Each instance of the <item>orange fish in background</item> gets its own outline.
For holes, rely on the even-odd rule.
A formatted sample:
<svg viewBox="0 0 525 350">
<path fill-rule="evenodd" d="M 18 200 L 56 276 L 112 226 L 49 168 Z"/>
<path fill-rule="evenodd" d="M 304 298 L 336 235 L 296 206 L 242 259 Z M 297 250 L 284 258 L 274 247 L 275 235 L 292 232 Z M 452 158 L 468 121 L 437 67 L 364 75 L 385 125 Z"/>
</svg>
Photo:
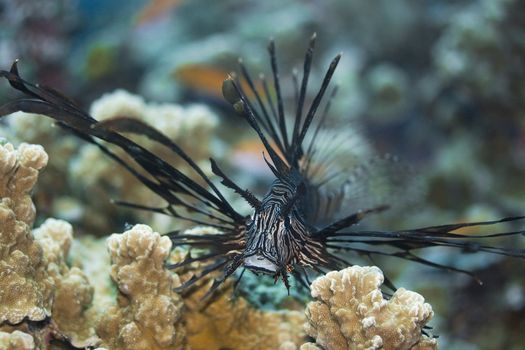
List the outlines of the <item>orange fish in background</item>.
<svg viewBox="0 0 525 350">
<path fill-rule="evenodd" d="M 202 94 L 215 97 L 222 100 L 222 85 L 224 80 L 229 76 L 231 72 L 224 69 L 209 66 L 202 64 L 188 64 L 177 68 L 174 70 L 173 75 L 174 79 L 188 89 L 193 90 Z M 248 85 L 244 80 L 240 83 L 242 88 L 250 99 L 255 98 L 255 97 Z M 263 86 L 261 82 L 253 76 L 256 91 L 262 96 L 265 96 Z M 274 99 L 273 92 L 271 98 Z"/>
<path fill-rule="evenodd" d="M 136 26 L 141 26 L 154 20 L 166 14 L 170 11 L 179 6 L 184 0 L 150 0 L 139 12 L 136 21 Z"/>
<path fill-rule="evenodd" d="M 222 82 L 228 77 L 229 71 L 200 64 L 189 64 L 176 68 L 172 76 L 181 84 L 188 89 L 196 91 L 206 95 L 210 95 L 216 97 L 222 97 Z"/>
<path fill-rule="evenodd" d="M 254 175 L 266 177 L 268 176 L 272 176 L 272 174 L 264 160 L 265 149 L 264 147 L 257 138 L 253 137 L 254 138 L 243 139 L 235 144 L 231 152 L 231 162 L 237 167 L 246 170 Z M 279 151 L 274 142 L 269 142 L 275 149 L 278 154 L 283 157 L 282 153 Z"/>
</svg>

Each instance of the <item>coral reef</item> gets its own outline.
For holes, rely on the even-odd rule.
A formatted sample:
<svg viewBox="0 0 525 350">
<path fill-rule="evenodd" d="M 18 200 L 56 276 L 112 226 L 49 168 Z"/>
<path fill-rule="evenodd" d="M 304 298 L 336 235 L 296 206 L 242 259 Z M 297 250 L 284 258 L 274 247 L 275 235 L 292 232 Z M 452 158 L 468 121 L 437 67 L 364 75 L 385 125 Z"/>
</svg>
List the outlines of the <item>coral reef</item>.
<svg viewBox="0 0 525 350">
<path fill-rule="evenodd" d="M 65 92 L 81 105 L 86 107 L 102 93 L 120 87 L 144 97 L 119 90 L 106 95 L 90 108 L 101 120 L 118 114 L 148 119 L 168 132 L 191 153 L 196 149 L 201 164 L 210 154 L 224 156 L 225 170 L 246 188 L 261 188 L 266 178 L 258 174 L 254 159 L 267 171 L 260 148 L 244 153 L 242 142 L 253 135 L 226 111 L 218 88 L 224 75 L 232 70 L 240 53 L 255 79 L 259 72 L 270 71 L 263 43 L 271 36 L 276 39 L 280 72 L 284 78 L 295 67 L 300 74 L 306 38 L 315 31 L 319 37 L 312 67 L 311 87 L 320 85 L 323 72 L 319 69 L 337 50 L 344 53 L 337 76 L 339 91 L 330 111 L 345 124 L 331 126 L 338 134 L 349 129 L 371 139 L 370 148 L 395 154 L 415 168 L 417 173 L 405 184 L 394 186 L 401 191 L 377 204 L 391 204 L 393 209 L 362 224 L 372 227 L 404 227 L 516 215 L 524 213 L 525 171 L 524 77 L 523 0 L 408 1 L 287 1 L 248 1 L 228 0 L 216 2 L 172 0 L 136 2 L 70 1 L 41 2 L 0 0 L 0 66 L 4 70 L 18 57 L 29 79 Z M 98 150 L 55 127 L 45 118 L 20 114 L 0 121 L 0 141 L 27 142 L 43 145 L 51 157 L 33 197 L 39 224 L 49 217 L 67 220 L 76 230 L 69 254 L 60 247 L 58 268 L 51 268 L 46 261 L 47 248 L 17 219 L 13 221 L 3 193 L 0 208 L 0 270 L 15 268 L 16 274 L 0 277 L 2 297 L 8 297 L 3 287 L 12 278 L 26 283 L 21 291 L 34 310 L 21 310 L 8 318 L 24 320 L 8 331 L 4 322 L 2 331 L 10 332 L 43 317 L 56 314 L 56 299 L 45 294 L 66 276 L 82 284 L 77 297 L 83 303 L 89 300 L 89 289 L 76 268 L 83 270 L 94 289 L 91 307 L 75 309 L 88 321 L 93 313 L 102 313 L 115 303 L 116 287 L 109 276 L 110 263 L 105 240 L 91 237 L 121 231 L 125 223 L 147 223 L 160 233 L 181 223 L 162 216 L 130 211 L 110 204 L 108 199 L 140 199 L 155 205 L 157 200 L 129 177 L 124 170 L 104 158 Z M 466 349 L 522 348 L 525 308 L 523 292 L 523 266 L 505 259 L 435 249 L 424 257 L 440 263 L 452 263 L 476 273 L 484 282 L 483 288 L 461 275 L 435 273 L 403 262 L 376 261 L 399 285 L 412 286 L 431 301 L 437 316 L 433 322 L 443 348 Z M 236 290 L 257 308 L 289 308 L 290 300 L 280 287 L 274 294 L 258 277 L 249 282 L 246 275 Z M 163 108 L 149 101 L 175 101 L 179 103 L 206 103 L 221 117 L 219 130 L 208 124 L 179 133 L 171 125 L 188 123 L 189 109 Z M 395 176 L 400 172 L 388 166 L 385 171 L 375 168 L 366 171 L 348 207 L 361 209 L 374 194 L 389 195 L 390 183 L 377 185 L 376 179 Z M 398 203 L 410 198 L 415 177 L 428 181 L 428 196 L 410 212 Z M 335 168 L 347 169 L 349 146 L 327 151 L 337 157 Z M 285 107 L 295 99 L 291 81 L 282 82 Z M 14 98 L 7 84 L 0 84 L 2 103 Z M 209 137 L 215 130 L 231 147 Z M 35 347 L 41 346 L 42 333 L 33 335 Z M 28 256 L 26 271 L 18 262 Z M 8 307 L 1 298 L 0 315 Z M 359 125 L 348 121 L 361 116 Z M 362 136 L 354 144 L 363 148 Z M 234 202 L 235 209 L 247 204 Z M 60 238 L 56 247 L 69 240 Z M 145 115 L 146 109 L 160 113 Z M 210 134 L 196 136 L 202 130 Z"/>
<path fill-rule="evenodd" d="M 210 154 L 209 142 L 211 138 L 211 134 L 218 123 L 217 118 L 208 108 L 201 105 L 193 105 L 185 107 L 174 104 L 147 104 L 141 97 L 122 90 L 117 90 L 102 97 L 91 104 L 90 113 L 95 119 L 102 120 L 123 116 L 140 119 L 162 131 L 184 149 L 191 150 L 190 155 L 196 162 L 200 162 L 208 158 Z M 89 185 L 93 192 L 91 197 L 88 193 L 88 200 L 95 200 L 96 193 L 110 191 L 123 200 L 154 204 L 160 201 L 157 197 L 138 183 L 136 179 L 124 169 L 115 168 L 114 162 L 101 153 L 98 148 L 92 145 L 84 145 L 80 151 L 79 155 L 72 164 L 71 171 L 73 182 L 84 186 Z M 146 140 L 145 145 L 154 153 L 173 162 L 175 166 L 183 171 L 188 169 L 185 163 L 176 158 L 162 146 Z M 140 219 L 150 221 L 151 216 L 144 216 Z M 119 156 L 126 157 L 117 150 Z M 193 142 L 200 139 L 199 143 Z M 121 191 L 124 187 L 127 191 Z"/>
<path fill-rule="evenodd" d="M 300 330 L 305 320 L 304 313 L 296 311 L 266 312 L 255 309 L 242 298 L 229 299 L 233 292 L 231 282 L 209 303 L 201 299 L 207 289 L 206 284 L 212 280 L 208 279 L 196 291 L 183 299 L 172 290 L 191 275 L 191 271 L 182 271 L 180 276 L 166 269 L 164 263 L 171 251 L 171 241 L 166 237 L 161 236 L 146 225 L 137 225 L 122 234 L 113 234 L 108 240 L 108 247 L 112 262 L 111 277 L 118 287 L 117 305 L 108 306 L 98 323 L 97 333 L 103 340 L 102 345 L 109 349 L 224 349 L 297 349 L 304 340 L 304 333 Z M 179 261 L 186 252 L 176 249 L 170 261 Z M 211 231 L 206 228 L 192 229 L 193 234 Z"/>
<path fill-rule="evenodd" d="M 427 338 L 421 334 L 422 328 L 434 316 L 431 306 L 424 302 L 423 297 L 417 293 L 399 288 L 389 300 L 384 299 L 380 287 L 383 282 L 383 273 L 376 267 L 367 267 L 353 266 L 343 270 L 330 272 L 314 281 L 311 286 L 311 294 L 316 300 L 308 304 L 306 313 L 309 322 L 305 327 L 307 334 L 316 339 L 316 344 L 307 343 L 302 346 L 301 350 L 321 349 L 325 350 L 354 349 L 437 349 L 436 340 Z"/>
<path fill-rule="evenodd" d="M 64 342 L 78 348 L 102 346 L 106 349 L 273 349 L 285 350 L 302 349 L 336 349 L 357 348 L 362 345 L 376 348 L 435 349 L 435 341 L 421 336 L 421 327 L 432 317 L 432 311 L 420 295 L 400 288 L 389 301 L 384 300 L 378 288 L 382 282 L 382 273 L 376 268 L 353 267 L 321 277 L 312 284 L 312 296 L 318 300 L 308 304 L 307 317 L 310 323 L 304 330 L 318 342 L 304 344 L 305 336 L 302 326 L 307 320 L 300 310 L 262 311 L 253 307 L 242 297 L 229 298 L 233 295 L 233 282 L 228 282 L 215 297 L 205 303 L 202 298 L 212 277 L 203 281 L 198 289 L 183 298 L 172 290 L 192 274 L 191 266 L 177 274 L 166 269 L 165 260 L 178 261 L 188 252 L 179 249 L 171 253 L 171 241 L 144 225 L 137 225 L 122 234 L 114 234 L 106 240 L 111 262 L 110 275 L 118 290 L 116 301 L 109 304 L 100 294 L 111 294 L 111 288 L 102 285 L 97 295 L 87 278 L 100 279 L 86 274 L 100 274 L 99 269 L 81 269 L 82 265 L 69 257 L 73 243 L 73 227 L 63 220 L 49 219 L 31 233 L 35 210 L 29 194 L 37 180 L 38 173 L 47 163 L 47 155 L 42 147 L 23 144 L 16 150 L 10 143 L 0 147 L 1 240 L 1 300 L 0 345 L 7 349 L 48 349 L 52 340 Z M 194 228 L 191 233 L 216 232 L 213 228 Z M 31 326 L 30 321 L 43 321 L 39 327 Z M 101 249 L 102 245 L 90 243 L 90 247 Z M 95 251 L 89 257 L 98 256 Z"/>
<path fill-rule="evenodd" d="M 213 132 L 218 124 L 217 116 L 205 105 L 196 104 L 185 106 L 169 103 L 147 103 L 141 96 L 130 93 L 124 90 L 117 90 L 110 93 L 105 94 L 91 104 L 90 113 L 96 120 L 106 120 L 114 117 L 123 116 L 140 119 L 162 131 L 171 139 L 176 141 L 183 149 L 191 149 L 191 156 L 196 159 L 201 159 L 208 156 L 210 151 L 209 146 L 209 141 Z M 195 144 L 195 138 L 203 142 Z"/>
<path fill-rule="evenodd" d="M 182 321 L 182 299 L 172 290 L 180 284 L 177 275 L 173 274 L 164 268 L 164 262 L 170 253 L 172 243 L 168 237 L 162 237 L 146 225 L 136 225 L 132 229 L 120 234 L 114 234 L 108 238 L 108 247 L 112 262 L 111 271 L 111 277 L 118 286 L 119 294 L 117 298 L 118 305 L 110 308 L 100 320 L 97 329 L 98 333 L 110 349 L 188 349 L 185 339 L 185 330 Z"/>
</svg>

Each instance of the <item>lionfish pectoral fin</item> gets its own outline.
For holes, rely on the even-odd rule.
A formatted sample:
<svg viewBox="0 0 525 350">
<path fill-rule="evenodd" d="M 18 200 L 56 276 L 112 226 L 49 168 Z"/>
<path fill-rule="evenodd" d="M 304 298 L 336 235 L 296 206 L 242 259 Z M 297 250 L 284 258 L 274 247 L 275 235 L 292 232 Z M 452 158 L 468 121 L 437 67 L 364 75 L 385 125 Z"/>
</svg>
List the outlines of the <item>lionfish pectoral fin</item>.
<svg viewBox="0 0 525 350">
<path fill-rule="evenodd" d="M 410 230 L 406 231 L 413 231 L 429 233 L 440 234 L 439 233 L 452 234 L 453 231 L 466 227 L 479 226 L 483 226 L 492 225 L 500 223 L 517 221 L 525 219 L 525 216 L 513 216 L 496 220 L 484 221 L 461 223 L 440 225 L 432 226 Z M 492 237 L 514 235 L 519 234 L 516 232 L 500 233 L 486 235 L 482 235 L 478 236 L 468 235 L 454 234 L 455 236 L 460 237 L 477 237 L 475 238 Z M 521 233 L 525 235 L 525 231 L 520 231 Z"/>
<path fill-rule="evenodd" d="M 210 264 L 203 267 L 202 271 L 198 275 L 194 274 L 190 279 L 183 283 L 178 287 L 174 287 L 174 291 L 178 293 L 182 292 L 186 290 L 197 282 L 201 280 L 205 277 L 212 272 L 217 271 L 228 263 L 228 260 L 224 260 L 220 260 Z"/>
<path fill-rule="evenodd" d="M 224 279 L 220 278 L 218 279 L 214 279 L 212 284 L 206 292 L 200 299 L 200 301 L 203 301 L 207 299 L 212 296 L 217 289 L 224 283 Z"/>
<path fill-rule="evenodd" d="M 230 264 L 226 268 L 222 276 L 214 279 L 212 284 L 208 290 L 201 299 L 202 300 L 209 298 L 237 269 L 241 265 L 242 261 L 242 256 L 237 256 L 230 260 Z M 241 276 L 242 278 L 242 273 Z"/>
<path fill-rule="evenodd" d="M 25 84 L 26 83 L 20 76 L 18 69 L 18 65 L 19 59 L 16 59 L 12 64 L 9 71 L 0 71 L 0 75 L 6 78 L 11 86 L 15 89 L 37 98 L 38 98 L 38 95 L 31 91 Z"/>
<path fill-rule="evenodd" d="M 333 234 L 342 229 L 347 228 L 358 223 L 367 215 L 373 213 L 379 213 L 388 209 L 390 207 L 387 205 L 382 205 L 377 207 L 357 212 L 350 215 L 329 225 L 315 233 L 315 236 L 329 236 Z"/>
<path fill-rule="evenodd" d="M 164 206 L 165 207 L 156 207 L 148 206 L 137 203 L 133 203 L 114 199 L 112 199 L 109 201 L 113 204 L 123 207 L 139 210 L 148 211 L 166 215 L 170 215 L 172 214 L 168 211 L 168 207 Z"/>
<path fill-rule="evenodd" d="M 153 128 L 137 120 L 122 117 L 107 121 L 99 122 L 81 109 L 72 101 L 54 90 L 24 81 L 20 76 L 15 62 L 9 71 L 0 71 L 0 77 L 6 78 L 11 86 L 34 99 L 23 99 L 5 104 L 0 109 L 2 115 L 9 114 L 19 111 L 44 115 L 58 121 L 60 125 L 83 139 L 96 145 L 107 155 L 123 166 L 135 177 L 155 193 L 172 205 L 184 207 L 193 213 L 197 213 L 231 228 L 244 221 L 244 217 L 235 211 L 204 173 L 182 150 L 165 136 Z M 169 148 L 187 162 L 193 170 L 201 176 L 210 187 L 211 191 L 201 185 L 150 151 L 118 132 L 130 132 L 143 135 Z M 133 164 L 120 157 L 97 139 L 122 148 L 133 160 Z M 180 215 L 176 215 L 174 210 L 170 209 L 169 212 L 178 218 L 200 224 L 204 222 Z M 198 206 L 183 198 L 178 195 L 186 196 L 197 202 Z M 137 166 L 141 167 L 147 174 L 138 170 Z M 218 226 L 211 222 L 210 226 Z"/>
<path fill-rule="evenodd" d="M 298 281 L 301 286 L 307 289 L 309 289 L 309 287 L 310 283 L 302 276 L 300 271 L 295 270 L 291 272 L 293 277 Z"/>
<path fill-rule="evenodd" d="M 390 256 L 414 262 L 435 268 L 465 274 L 473 278 L 478 284 L 482 284 L 480 278 L 470 271 L 428 260 L 414 254 L 413 250 L 437 247 L 457 248 L 470 253 L 483 252 L 505 256 L 525 258 L 525 249 L 520 249 L 478 244 L 478 240 L 491 238 L 524 235 L 524 230 L 504 232 L 482 235 L 471 235 L 452 233 L 460 228 L 495 224 L 521 220 L 525 219 L 522 215 L 517 217 L 509 217 L 497 220 L 433 226 L 415 229 L 396 231 L 370 231 L 338 232 L 330 233 L 326 239 L 326 247 L 334 249 L 364 254 L 370 257 L 374 255 Z M 383 247 L 390 248 L 386 251 L 364 248 L 360 248 L 363 244 L 372 247 Z M 392 248 L 397 249 L 392 252 Z"/>
<path fill-rule="evenodd" d="M 157 142 L 171 150 L 192 168 L 207 184 L 218 198 L 224 210 L 237 220 L 242 220 L 242 216 L 235 211 L 230 205 L 219 190 L 205 174 L 202 170 L 187 153 L 182 150 L 177 144 L 168 138 L 168 137 L 151 126 L 137 119 L 125 117 L 116 117 L 100 122 L 92 127 L 96 129 L 104 128 L 119 132 L 127 132 L 145 136 L 151 140 Z"/>
</svg>

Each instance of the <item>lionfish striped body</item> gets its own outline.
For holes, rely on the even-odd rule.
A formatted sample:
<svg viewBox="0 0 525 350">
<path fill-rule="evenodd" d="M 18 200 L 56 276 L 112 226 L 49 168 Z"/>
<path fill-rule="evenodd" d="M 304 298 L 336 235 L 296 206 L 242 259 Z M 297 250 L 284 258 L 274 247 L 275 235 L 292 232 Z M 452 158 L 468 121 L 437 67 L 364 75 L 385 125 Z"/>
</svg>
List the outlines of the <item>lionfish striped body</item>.
<svg viewBox="0 0 525 350">
<path fill-rule="evenodd" d="M 314 34 L 306 52 L 301 83 L 295 75 L 294 83 L 296 100 L 295 117 L 292 124 L 286 120 L 274 45 L 270 43 L 269 48 L 276 102 L 265 79 L 260 79 L 265 92 L 260 94 L 244 65 L 240 61 L 240 72 L 255 99 L 250 100 L 237 77 L 231 76 L 223 83 L 223 95 L 239 115 L 244 118 L 258 135 L 269 158 L 265 160 L 276 178 L 266 195 L 260 200 L 249 191 L 241 188 L 224 173 L 211 158 L 212 172 L 220 178 L 223 185 L 243 197 L 254 210 L 250 216 L 241 215 L 230 204 L 212 181 L 179 146 L 154 128 L 136 119 L 121 117 L 99 122 L 83 111 L 72 101 L 52 89 L 29 83 L 21 78 L 15 61 L 10 71 L 0 71 L 0 75 L 8 80 L 11 86 L 30 97 L 10 102 L 0 107 L 0 115 L 4 116 L 19 111 L 45 115 L 57 120 L 60 125 L 87 141 L 96 145 L 105 153 L 123 166 L 146 186 L 165 200 L 167 204 L 162 207 L 148 207 L 141 204 L 117 202 L 124 206 L 161 213 L 199 225 L 206 225 L 218 229 L 222 234 L 193 234 L 175 231 L 168 233 L 175 246 L 203 247 L 208 249 L 208 253 L 195 256 L 188 255 L 183 261 L 169 266 L 175 268 L 199 261 L 202 267 L 194 276 L 184 283 L 181 289 L 187 288 L 211 273 L 221 272 L 209 290 L 208 295 L 216 289 L 239 268 L 272 275 L 276 280 L 280 277 L 289 289 L 288 275 L 292 274 L 303 285 L 308 286 L 308 269 L 319 273 L 352 265 L 343 253 L 352 252 L 367 256 L 387 255 L 447 270 L 470 273 L 450 266 L 446 266 L 427 260 L 416 254 L 416 250 L 440 246 L 457 248 L 470 252 L 486 252 L 503 255 L 524 258 L 525 251 L 481 244 L 475 241 L 489 237 L 521 235 L 523 231 L 505 232 L 482 236 L 457 234 L 452 231 L 468 226 L 489 225 L 501 222 L 519 220 L 525 217 L 514 217 L 491 221 L 444 225 L 397 231 L 360 231 L 352 227 L 367 215 L 385 210 L 388 206 L 382 205 L 343 215 L 345 194 L 344 187 L 329 192 L 326 185 L 330 180 L 330 176 L 319 178 L 314 175 L 312 160 L 318 151 L 315 142 L 326 118 L 335 89 L 324 99 L 332 76 L 340 59 L 340 54 L 333 59 L 309 108 L 305 108 L 306 96 L 315 40 Z M 126 136 L 127 133 L 142 135 L 166 147 L 183 160 L 206 187 Z M 130 164 L 107 147 L 108 143 L 125 151 L 136 164 Z M 386 285 L 394 290 L 393 285 L 387 278 Z M 322 114 L 317 111 L 325 100 Z M 182 214 L 181 209 L 193 215 Z"/>
<path fill-rule="evenodd" d="M 323 245 L 314 239 L 301 210 L 293 202 L 306 200 L 306 198 L 293 199 L 299 192 L 296 185 L 276 179 L 269 192 L 262 201 L 260 207 L 256 209 L 247 229 L 247 241 L 244 253 L 244 266 L 252 270 L 275 274 L 285 267 L 289 272 L 296 265 L 302 265 L 311 266 L 319 261 L 322 257 L 324 252 Z"/>
</svg>

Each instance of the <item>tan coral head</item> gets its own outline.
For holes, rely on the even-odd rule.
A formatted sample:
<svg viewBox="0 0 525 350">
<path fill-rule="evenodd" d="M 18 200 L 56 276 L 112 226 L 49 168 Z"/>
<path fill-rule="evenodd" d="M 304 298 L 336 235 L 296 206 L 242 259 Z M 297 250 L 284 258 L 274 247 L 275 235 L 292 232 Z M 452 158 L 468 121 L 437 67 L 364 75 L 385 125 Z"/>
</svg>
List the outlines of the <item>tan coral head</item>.
<svg viewBox="0 0 525 350">
<path fill-rule="evenodd" d="M 401 288 L 397 290 L 389 300 L 384 298 L 380 288 L 384 278 L 380 269 L 374 266 L 368 267 L 353 266 L 339 271 L 333 271 L 324 276 L 318 278 L 311 284 L 311 296 L 316 299 L 308 304 L 306 312 L 308 322 L 305 326 L 306 333 L 316 339 L 316 344 L 305 344 L 300 350 L 315 349 L 333 350 L 384 349 L 410 350 L 423 349 L 437 349 L 437 340 L 429 338 L 422 334 L 422 329 L 433 316 L 432 308 L 420 294 Z"/>
</svg>

